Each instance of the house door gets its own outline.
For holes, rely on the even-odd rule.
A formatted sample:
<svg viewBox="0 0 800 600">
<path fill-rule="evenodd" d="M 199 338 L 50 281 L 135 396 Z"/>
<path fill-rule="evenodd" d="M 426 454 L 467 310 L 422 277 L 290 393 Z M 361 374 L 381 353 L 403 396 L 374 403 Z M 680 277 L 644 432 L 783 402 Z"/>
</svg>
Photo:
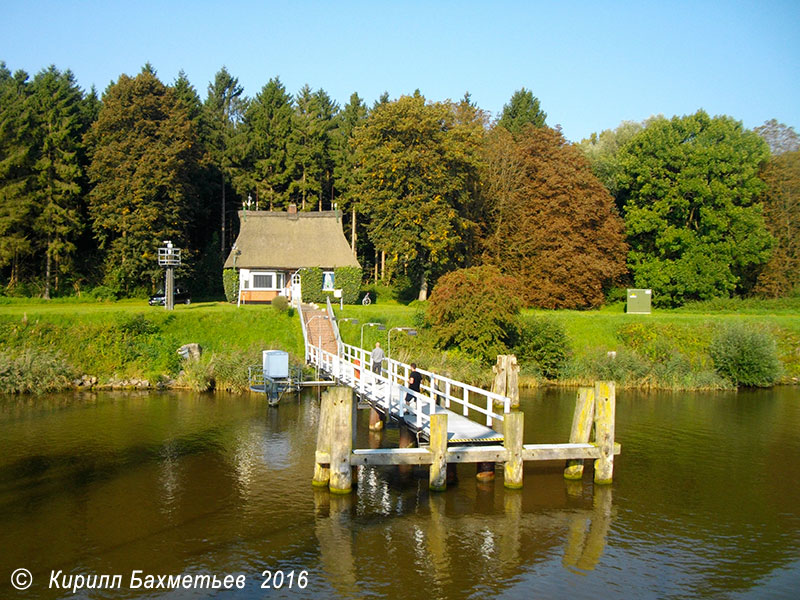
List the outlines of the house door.
<svg viewBox="0 0 800 600">
<path fill-rule="evenodd" d="M 293 305 L 298 306 L 301 302 L 301 277 L 299 272 L 295 272 L 292 276 L 291 281 L 291 301 Z"/>
</svg>

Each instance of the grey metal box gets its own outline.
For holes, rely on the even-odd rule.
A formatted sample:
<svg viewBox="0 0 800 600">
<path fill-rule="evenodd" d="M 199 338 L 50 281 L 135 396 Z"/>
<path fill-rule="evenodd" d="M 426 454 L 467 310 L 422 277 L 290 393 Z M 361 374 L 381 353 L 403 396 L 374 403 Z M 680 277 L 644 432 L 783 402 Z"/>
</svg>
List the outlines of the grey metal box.
<svg viewBox="0 0 800 600">
<path fill-rule="evenodd" d="M 284 351 L 274 350 L 266 350 L 262 352 L 263 369 L 265 376 L 275 379 L 283 379 L 288 378 L 289 372 L 289 362 L 288 353 Z"/>
<path fill-rule="evenodd" d="M 630 314 L 651 314 L 651 307 L 652 289 L 627 289 L 627 305 L 626 312 Z"/>
</svg>

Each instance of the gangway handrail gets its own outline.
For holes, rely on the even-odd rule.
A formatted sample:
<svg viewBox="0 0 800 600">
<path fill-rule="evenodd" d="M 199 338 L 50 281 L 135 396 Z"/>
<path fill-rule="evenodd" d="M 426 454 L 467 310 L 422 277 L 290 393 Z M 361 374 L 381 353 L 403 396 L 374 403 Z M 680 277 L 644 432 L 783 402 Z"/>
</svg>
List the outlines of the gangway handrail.
<svg viewBox="0 0 800 600">
<path fill-rule="evenodd" d="M 371 373 L 371 353 L 362 348 L 343 343 L 339 347 L 337 356 L 309 344 L 309 361 L 319 366 L 337 379 L 353 387 L 364 395 L 369 391 L 369 382 L 374 385 L 375 377 L 380 382 L 388 383 L 390 392 L 385 399 L 391 409 L 393 402 L 393 394 L 398 390 L 402 395 L 398 408 L 402 416 L 406 412 L 415 412 L 418 427 L 422 420 L 422 411 L 414 409 L 405 403 L 405 397 L 409 394 L 417 400 L 416 405 L 422 407 L 424 403 L 429 403 L 431 415 L 439 399 L 443 400 L 445 408 L 450 408 L 452 403 L 461 404 L 463 416 L 468 417 L 472 411 L 485 415 L 487 426 L 491 426 L 493 420 L 502 421 L 505 414 L 510 413 L 510 398 L 424 369 L 417 369 L 421 375 L 428 377 L 430 384 L 421 386 L 421 392 L 413 392 L 406 386 L 411 369 L 409 365 L 393 359 L 385 359 L 388 365 L 379 374 Z M 485 406 L 479 405 L 470 400 L 471 395 L 485 399 Z M 497 412 L 494 408 L 495 404 L 502 404 L 502 412 Z M 455 394 L 459 392 L 461 397 Z"/>
<path fill-rule="evenodd" d="M 305 361 L 309 363 L 309 347 L 307 329 L 302 307 L 302 303 L 300 301 L 297 308 L 300 319 L 304 341 L 305 355 Z"/>
</svg>

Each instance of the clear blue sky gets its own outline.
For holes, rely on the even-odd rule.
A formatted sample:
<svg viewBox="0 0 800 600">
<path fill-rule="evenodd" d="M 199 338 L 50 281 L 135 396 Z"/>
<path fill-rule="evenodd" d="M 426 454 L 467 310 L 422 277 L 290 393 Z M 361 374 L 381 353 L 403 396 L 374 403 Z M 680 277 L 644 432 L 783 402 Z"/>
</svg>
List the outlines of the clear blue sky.
<svg viewBox="0 0 800 600">
<path fill-rule="evenodd" d="M 654 114 L 684 115 L 702 108 L 711 114 L 727 114 L 754 128 L 772 117 L 800 131 L 800 0 L 629 2 L 597 1 L 577 2 L 369 1 L 207 1 L 199 0 L 73 1 L 5 0 L 0 15 L 0 57 L 12 71 L 23 68 L 31 75 L 50 64 L 73 71 L 82 87 L 102 90 L 122 73 L 135 75 L 148 60 L 167 84 L 183 69 L 203 99 L 209 82 L 223 64 L 238 78 L 248 96 L 254 96 L 270 78 L 278 75 L 292 94 L 307 82 L 314 89 L 322 88 L 342 106 L 354 90 L 370 104 L 385 90 L 393 98 L 419 89 L 429 100 L 460 99 L 467 90 L 479 106 L 497 116 L 514 91 L 524 86 L 539 97 L 549 125 L 560 124 L 568 138 L 576 142 L 594 132 L 616 127 L 622 120 L 642 120 Z"/>
</svg>

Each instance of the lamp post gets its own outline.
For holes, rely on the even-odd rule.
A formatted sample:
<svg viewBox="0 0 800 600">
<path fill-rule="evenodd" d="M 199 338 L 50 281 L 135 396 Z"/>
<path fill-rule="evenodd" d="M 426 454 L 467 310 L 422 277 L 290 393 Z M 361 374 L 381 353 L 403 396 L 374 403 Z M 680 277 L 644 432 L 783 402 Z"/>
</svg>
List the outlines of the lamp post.
<svg viewBox="0 0 800 600">
<path fill-rule="evenodd" d="M 405 331 L 407 335 L 414 336 L 418 335 L 416 329 L 409 327 L 392 327 L 387 334 L 388 340 L 387 358 L 391 358 L 391 331 Z"/>
<path fill-rule="evenodd" d="M 174 267 L 181 265 L 181 250 L 173 246 L 173 243 L 169 240 L 164 241 L 165 246 L 158 249 L 158 264 L 166 267 L 165 294 L 165 310 L 173 310 L 174 306 Z"/>
<path fill-rule="evenodd" d="M 369 323 L 364 323 L 361 327 L 360 348 L 364 349 L 363 341 L 364 331 L 364 327 L 368 326 L 372 327 L 377 326 L 379 331 L 385 330 L 385 326 L 381 323 L 373 322 L 367 322 Z"/>
</svg>

